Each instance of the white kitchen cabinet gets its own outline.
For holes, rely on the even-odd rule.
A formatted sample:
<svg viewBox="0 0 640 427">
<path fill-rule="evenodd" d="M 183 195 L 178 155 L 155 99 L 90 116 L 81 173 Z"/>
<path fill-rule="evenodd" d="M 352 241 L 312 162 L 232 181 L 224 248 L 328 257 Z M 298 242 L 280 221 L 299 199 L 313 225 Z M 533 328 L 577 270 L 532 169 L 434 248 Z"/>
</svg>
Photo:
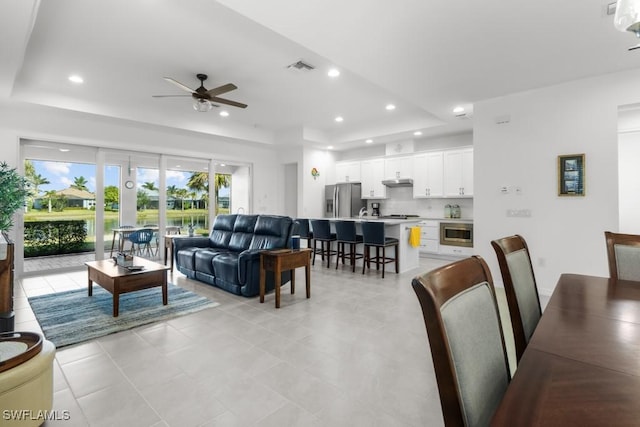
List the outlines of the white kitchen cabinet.
<svg viewBox="0 0 640 427">
<path fill-rule="evenodd" d="M 414 164 L 413 160 L 413 156 L 404 156 L 402 157 L 398 157 L 386 158 L 384 161 L 384 167 L 385 179 L 413 178 L 413 168 Z"/>
<path fill-rule="evenodd" d="M 443 255 L 448 255 L 459 256 L 464 257 L 473 255 L 474 251 L 473 247 L 465 247 L 445 245 L 440 245 L 439 249 L 439 253 Z"/>
<path fill-rule="evenodd" d="M 422 253 L 431 253 L 435 254 L 439 253 L 439 222 L 434 220 L 426 220 L 419 223 L 421 229 L 420 246 L 419 251 Z"/>
<path fill-rule="evenodd" d="M 473 197 L 473 148 L 467 148 L 465 149 L 444 151 L 444 195 L 447 197 Z"/>
<path fill-rule="evenodd" d="M 361 161 L 346 161 L 344 162 L 336 162 L 335 171 L 336 183 L 355 182 L 361 182 Z"/>
<path fill-rule="evenodd" d="M 427 152 L 413 156 L 413 198 L 443 197 L 444 193 L 443 180 L 443 152 Z"/>
<path fill-rule="evenodd" d="M 364 199 L 371 199 L 386 198 L 386 188 L 382 183 L 384 176 L 384 170 L 385 160 L 381 158 L 377 159 L 373 159 L 361 161 L 361 197 Z"/>
</svg>

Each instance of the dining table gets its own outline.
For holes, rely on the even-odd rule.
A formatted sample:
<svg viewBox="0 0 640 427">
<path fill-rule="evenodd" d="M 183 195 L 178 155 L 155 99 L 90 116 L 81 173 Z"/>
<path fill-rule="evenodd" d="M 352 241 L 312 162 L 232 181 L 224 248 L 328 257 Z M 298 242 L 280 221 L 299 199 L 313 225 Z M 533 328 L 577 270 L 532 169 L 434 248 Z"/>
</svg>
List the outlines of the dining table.
<svg viewBox="0 0 640 427">
<path fill-rule="evenodd" d="M 519 363 L 502 401 L 492 420 L 491 426 L 640 426 L 640 282 L 619 280 L 602 277 L 574 274 L 562 274 Z"/>
</svg>

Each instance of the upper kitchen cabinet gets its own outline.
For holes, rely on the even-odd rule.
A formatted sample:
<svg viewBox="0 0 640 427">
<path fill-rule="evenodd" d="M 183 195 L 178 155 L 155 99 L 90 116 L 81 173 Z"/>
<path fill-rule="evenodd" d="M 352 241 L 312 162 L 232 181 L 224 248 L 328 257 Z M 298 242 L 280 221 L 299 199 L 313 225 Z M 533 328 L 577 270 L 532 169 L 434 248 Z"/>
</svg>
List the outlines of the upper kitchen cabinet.
<svg viewBox="0 0 640 427">
<path fill-rule="evenodd" d="M 420 154 L 413 156 L 413 197 L 417 198 L 440 197 L 444 197 L 443 170 L 443 152 L 429 152 Z"/>
<path fill-rule="evenodd" d="M 414 167 L 413 156 L 407 156 L 403 157 L 398 157 L 386 158 L 384 161 L 384 179 L 413 178 L 413 171 Z"/>
<path fill-rule="evenodd" d="M 465 149 L 446 151 L 444 153 L 444 192 L 446 197 L 473 197 L 473 148 L 465 148 Z"/>
<path fill-rule="evenodd" d="M 363 160 L 361 163 L 361 197 L 364 199 L 369 199 L 386 198 L 386 186 L 382 184 L 385 173 L 385 159 L 379 159 Z"/>
<path fill-rule="evenodd" d="M 361 182 L 361 161 L 346 161 L 344 162 L 336 162 L 335 171 L 336 183 L 357 182 Z"/>
</svg>

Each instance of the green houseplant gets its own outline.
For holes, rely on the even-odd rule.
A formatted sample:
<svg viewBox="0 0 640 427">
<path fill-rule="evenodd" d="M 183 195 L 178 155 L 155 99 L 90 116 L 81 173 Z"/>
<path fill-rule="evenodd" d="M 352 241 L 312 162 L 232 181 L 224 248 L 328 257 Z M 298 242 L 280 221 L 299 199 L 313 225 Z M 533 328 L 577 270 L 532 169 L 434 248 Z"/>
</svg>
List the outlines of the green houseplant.
<svg viewBox="0 0 640 427">
<path fill-rule="evenodd" d="M 28 193 L 27 183 L 24 177 L 20 176 L 17 172 L 15 168 L 11 168 L 5 161 L 0 164 L 0 230 L 9 231 L 13 225 L 13 216 L 16 211 L 23 207 Z"/>
</svg>

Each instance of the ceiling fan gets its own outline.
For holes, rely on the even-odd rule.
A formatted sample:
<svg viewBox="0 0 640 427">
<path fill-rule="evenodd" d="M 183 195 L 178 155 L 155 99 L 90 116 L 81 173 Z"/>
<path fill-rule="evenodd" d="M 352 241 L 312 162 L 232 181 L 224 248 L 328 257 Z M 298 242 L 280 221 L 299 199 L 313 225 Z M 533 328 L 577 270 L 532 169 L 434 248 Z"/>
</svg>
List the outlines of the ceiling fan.
<svg viewBox="0 0 640 427">
<path fill-rule="evenodd" d="M 204 82 L 209 77 L 205 74 L 197 74 L 196 76 L 200 81 L 200 87 L 194 90 L 172 78 L 168 77 L 163 77 L 166 81 L 191 94 L 192 95 L 153 95 L 153 97 L 174 97 L 191 96 L 194 100 L 193 108 L 197 111 L 202 112 L 210 111 L 213 106 L 218 107 L 216 104 L 224 104 L 241 108 L 245 108 L 248 106 L 242 103 L 218 97 L 218 95 L 237 89 L 236 85 L 230 83 L 208 90 L 204 86 Z"/>
</svg>

